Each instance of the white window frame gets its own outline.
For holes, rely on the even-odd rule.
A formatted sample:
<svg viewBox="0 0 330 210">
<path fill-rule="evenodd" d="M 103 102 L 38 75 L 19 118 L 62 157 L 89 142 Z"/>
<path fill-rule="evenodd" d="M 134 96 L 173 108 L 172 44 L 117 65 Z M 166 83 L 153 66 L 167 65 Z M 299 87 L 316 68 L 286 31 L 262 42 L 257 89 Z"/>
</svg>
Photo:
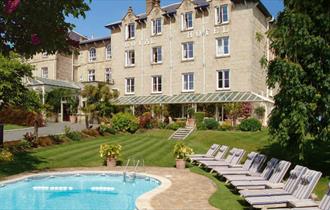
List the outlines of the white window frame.
<svg viewBox="0 0 330 210">
<path fill-rule="evenodd" d="M 182 92 L 194 92 L 195 88 L 195 77 L 194 73 L 190 72 L 191 73 L 183 73 L 182 76 Z M 188 77 L 187 85 L 187 89 L 185 89 L 185 76 L 188 76 L 187 79 Z M 189 80 L 189 74 L 190 76 L 191 74 L 193 78 L 192 79 L 192 80 L 193 81 Z M 190 83 L 192 82 L 192 85 L 193 86 L 191 90 L 189 87 L 190 87 L 189 83 Z"/>
<path fill-rule="evenodd" d="M 225 4 L 215 7 L 215 21 L 216 25 L 226 24 L 229 23 L 230 19 L 229 6 L 228 4 Z M 227 12 L 227 19 L 228 20 L 224 21 L 225 14 L 224 16 L 224 8 L 226 8 Z"/>
<path fill-rule="evenodd" d="M 112 57 L 112 48 L 111 44 L 108 44 L 105 49 L 106 60 L 110 60 Z"/>
<path fill-rule="evenodd" d="M 135 50 L 126 50 L 125 53 L 125 66 L 128 67 L 134 67 L 135 65 L 136 59 Z M 131 52 L 135 53 L 134 54 L 134 60 L 132 60 L 131 55 L 132 55 Z M 135 62 L 132 62 L 133 61 Z"/>
<path fill-rule="evenodd" d="M 225 37 L 220 37 L 216 38 L 216 57 L 223 57 L 230 56 L 230 37 L 228 36 L 223 36 Z M 227 49 L 228 47 L 228 51 L 229 52 L 225 53 L 225 39 L 227 39 L 228 44 Z M 222 50 L 219 46 L 219 42 L 221 42 Z"/>
<path fill-rule="evenodd" d="M 96 81 L 95 70 L 96 69 L 89 69 L 88 72 L 88 79 L 87 77 L 88 82 L 92 82 Z"/>
<path fill-rule="evenodd" d="M 230 90 L 231 86 L 231 73 L 230 69 L 220 69 L 222 70 L 217 70 L 217 74 L 216 79 L 217 77 L 216 84 L 217 90 Z M 219 75 L 222 74 L 222 87 L 219 86 L 219 82 L 220 78 Z M 225 72 L 228 72 L 228 77 L 230 78 L 225 78 Z M 225 87 L 225 81 L 228 81 L 228 87 Z"/>
<path fill-rule="evenodd" d="M 161 64 L 163 61 L 163 56 L 162 47 L 160 46 L 156 46 L 158 47 L 152 47 L 151 50 L 151 63 L 154 64 Z M 157 55 L 155 58 L 155 52 L 156 54 L 157 52 L 156 56 Z M 160 54 L 160 58 L 159 56 Z"/>
<path fill-rule="evenodd" d="M 135 85 L 136 87 L 135 78 L 133 77 L 128 77 L 130 78 L 125 78 L 125 93 L 126 95 L 135 94 Z M 133 86 L 132 85 L 132 80 L 133 82 Z M 128 90 L 129 87 L 129 92 Z M 133 88 L 132 90 L 132 86 Z M 131 84 L 128 84 L 129 83 Z"/>
<path fill-rule="evenodd" d="M 41 70 L 41 77 L 44 78 L 48 79 L 49 73 L 48 67 L 42 67 Z M 47 73 L 45 75 L 45 69 Z"/>
<path fill-rule="evenodd" d="M 88 60 L 89 62 L 93 62 L 96 61 L 97 55 L 96 56 L 97 52 L 96 54 L 96 48 L 93 47 L 89 49 L 88 54 Z"/>
<path fill-rule="evenodd" d="M 157 35 L 161 35 L 162 33 L 162 19 L 160 18 L 155 18 L 157 19 L 153 19 L 151 22 L 152 26 L 151 29 L 151 33 L 153 36 Z"/>
<path fill-rule="evenodd" d="M 161 75 L 154 75 L 156 76 L 152 76 L 151 79 L 151 88 L 152 93 L 162 93 L 163 87 L 163 79 Z M 156 87 L 156 90 L 153 88 Z M 155 81 L 156 83 L 156 84 L 154 83 Z M 160 91 L 159 89 L 160 87 Z M 157 80 L 154 80 L 155 79 Z"/>
<path fill-rule="evenodd" d="M 106 68 L 105 71 L 105 82 L 109 82 L 108 83 L 112 80 L 112 69 L 110 68 Z"/>
<path fill-rule="evenodd" d="M 182 44 L 182 60 L 184 61 L 193 60 L 194 58 L 194 42 L 185 42 L 183 43 Z M 188 52 L 192 51 L 192 57 L 188 57 L 190 56 L 190 53 Z M 185 45 L 187 49 L 185 51 Z M 191 50 L 190 48 L 189 46 L 191 46 Z"/>
<path fill-rule="evenodd" d="M 127 40 L 131 40 L 135 39 L 136 33 L 136 27 L 135 23 L 130 23 L 126 25 L 125 35 L 125 39 Z"/>
<path fill-rule="evenodd" d="M 194 26 L 194 15 L 192 11 L 188 12 L 186 12 L 182 14 L 181 15 L 181 30 L 184 31 L 188 30 L 192 30 Z M 189 21 L 188 16 L 189 15 L 191 15 L 191 21 Z M 191 23 L 191 26 L 189 26 L 189 23 Z"/>
<path fill-rule="evenodd" d="M 48 58 L 48 53 L 47 52 L 43 52 L 42 54 L 42 58 Z"/>
</svg>

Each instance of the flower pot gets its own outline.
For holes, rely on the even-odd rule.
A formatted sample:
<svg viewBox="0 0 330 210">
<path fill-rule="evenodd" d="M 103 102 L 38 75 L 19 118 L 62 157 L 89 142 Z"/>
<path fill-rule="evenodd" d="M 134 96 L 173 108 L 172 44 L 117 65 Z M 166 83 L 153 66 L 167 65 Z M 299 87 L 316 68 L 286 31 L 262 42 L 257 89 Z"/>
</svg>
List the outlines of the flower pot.
<svg viewBox="0 0 330 210">
<path fill-rule="evenodd" d="M 191 118 L 189 118 L 188 120 L 187 118 L 186 125 L 186 126 L 190 127 L 194 127 L 195 125 L 195 119 Z"/>
<path fill-rule="evenodd" d="M 116 167 L 116 159 L 111 157 L 108 157 L 107 160 L 107 166 L 110 167 Z"/>
<path fill-rule="evenodd" d="M 176 159 L 176 168 L 179 169 L 185 169 L 185 165 L 186 163 L 184 159 Z"/>
<path fill-rule="evenodd" d="M 70 115 L 70 122 L 73 123 L 77 123 L 77 116 L 75 115 Z"/>
</svg>

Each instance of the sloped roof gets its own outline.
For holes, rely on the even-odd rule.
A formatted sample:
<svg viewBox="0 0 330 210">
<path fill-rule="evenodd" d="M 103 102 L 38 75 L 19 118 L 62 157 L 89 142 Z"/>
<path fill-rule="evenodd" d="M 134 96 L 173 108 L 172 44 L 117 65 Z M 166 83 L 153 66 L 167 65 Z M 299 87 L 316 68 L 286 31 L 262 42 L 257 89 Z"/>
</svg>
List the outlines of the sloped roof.
<svg viewBox="0 0 330 210">
<path fill-rule="evenodd" d="M 112 102 L 116 105 L 141 105 L 164 104 L 176 104 L 199 103 L 219 103 L 242 102 L 265 102 L 274 103 L 273 101 L 265 97 L 252 92 L 227 91 L 223 91 L 221 92 L 211 93 L 205 94 L 183 93 L 178 95 L 170 96 L 161 95 L 143 96 L 126 96 L 120 97 Z"/>
<path fill-rule="evenodd" d="M 33 77 L 35 78 L 28 79 L 27 86 L 31 87 L 36 86 L 50 86 L 62 88 L 77 89 L 81 89 L 81 86 L 77 83 L 69 81 L 59 80 L 54 80 L 38 77 Z"/>
<path fill-rule="evenodd" d="M 107 37 L 95 38 L 86 40 L 80 41 L 80 44 L 87 44 L 97 42 L 109 40 L 111 39 L 111 36 L 105 36 Z"/>
</svg>

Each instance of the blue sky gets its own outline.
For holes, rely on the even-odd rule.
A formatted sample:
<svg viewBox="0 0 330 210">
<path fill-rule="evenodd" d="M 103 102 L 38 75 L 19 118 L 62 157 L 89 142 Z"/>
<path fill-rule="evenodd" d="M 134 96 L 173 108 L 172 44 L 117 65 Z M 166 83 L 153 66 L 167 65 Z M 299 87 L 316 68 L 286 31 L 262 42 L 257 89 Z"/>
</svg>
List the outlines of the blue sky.
<svg viewBox="0 0 330 210">
<path fill-rule="evenodd" d="M 68 20 L 76 25 L 75 31 L 89 37 L 103 37 L 109 35 L 109 30 L 104 27 L 107 24 L 121 19 L 126 13 L 129 6 L 132 6 L 134 11 L 137 14 L 145 12 L 145 0 L 92 0 L 92 2 L 90 5 L 91 10 L 86 13 L 86 19 L 81 18 L 79 19 L 68 18 Z M 275 15 L 283 9 L 283 0 L 261 0 L 264 4 L 274 17 Z M 173 3 L 179 2 L 181 0 L 161 0 L 161 6 L 167 5 Z"/>
</svg>

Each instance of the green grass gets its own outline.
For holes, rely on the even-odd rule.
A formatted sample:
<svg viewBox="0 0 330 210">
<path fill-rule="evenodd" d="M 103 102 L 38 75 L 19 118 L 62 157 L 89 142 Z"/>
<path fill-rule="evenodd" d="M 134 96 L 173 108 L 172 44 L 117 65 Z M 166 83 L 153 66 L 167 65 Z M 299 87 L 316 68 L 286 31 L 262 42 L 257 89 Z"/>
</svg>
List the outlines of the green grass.
<svg viewBox="0 0 330 210">
<path fill-rule="evenodd" d="M 146 166 L 174 167 L 175 163 L 172 151 L 175 142 L 167 140 L 173 131 L 165 130 L 154 130 L 136 134 L 123 134 L 105 137 L 100 137 L 93 139 L 36 149 L 30 152 L 17 154 L 13 162 L 0 165 L 0 178 L 10 175 L 20 173 L 25 171 L 40 170 L 55 168 L 74 167 L 85 167 L 100 166 L 103 164 L 98 154 L 99 145 L 105 143 L 120 143 L 123 147 L 123 152 L 121 156 L 121 160 L 125 160 L 129 158 L 144 159 Z M 194 149 L 195 153 L 205 152 L 212 143 L 224 144 L 245 149 L 247 152 L 252 151 L 257 151 L 265 153 L 270 157 L 275 156 L 279 158 L 287 158 L 291 157 L 290 152 L 284 151 L 276 144 L 270 144 L 267 138 L 267 131 L 253 133 L 243 132 L 197 131 L 184 141 Z M 242 205 L 243 200 L 236 194 L 232 193 L 230 188 L 217 178 L 206 172 L 196 167 L 191 167 L 191 171 L 207 176 L 217 185 L 218 189 L 216 193 L 210 198 L 209 202 L 216 207 L 225 210 L 236 210 L 243 209 L 247 206 Z M 315 191 L 319 197 L 322 197 L 328 186 L 329 178 L 322 178 Z"/>
<path fill-rule="evenodd" d="M 4 130 L 11 130 L 18 129 L 27 128 L 24 126 L 16 125 L 12 124 L 5 124 L 4 126 Z"/>
</svg>

